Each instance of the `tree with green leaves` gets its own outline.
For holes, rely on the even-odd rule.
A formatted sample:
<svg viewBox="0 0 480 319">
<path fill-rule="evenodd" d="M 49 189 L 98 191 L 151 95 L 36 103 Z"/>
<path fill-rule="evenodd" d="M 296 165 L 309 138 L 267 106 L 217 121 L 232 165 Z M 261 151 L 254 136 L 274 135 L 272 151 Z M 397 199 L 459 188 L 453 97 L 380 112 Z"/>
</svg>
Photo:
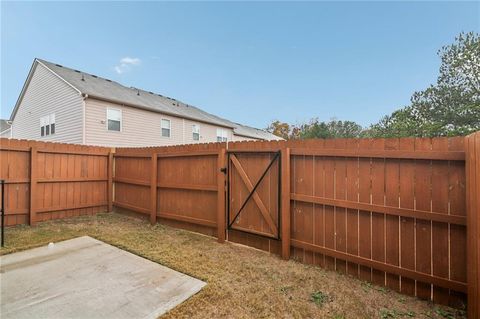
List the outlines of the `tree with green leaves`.
<svg viewBox="0 0 480 319">
<path fill-rule="evenodd" d="M 328 122 L 321 121 L 317 118 L 313 118 L 310 122 L 298 125 L 289 125 L 288 123 L 284 123 L 277 120 L 272 122 L 267 128 L 267 131 L 286 139 L 298 139 L 321 138 L 348 138 L 359 137 L 362 131 L 362 127 L 358 124 L 352 121 L 344 121 L 332 119 Z"/>
<path fill-rule="evenodd" d="M 308 123 L 299 126 L 299 132 L 298 136 L 302 139 L 317 138 L 350 138 L 359 137 L 362 131 L 362 127 L 358 124 L 352 121 L 345 121 L 337 120 L 333 119 L 328 122 L 319 121 L 317 117 Z"/>
<path fill-rule="evenodd" d="M 269 131 L 285 138 L 319 138 L 362 137 L 425 137 L 466 135 L 480 130 L 480 35 L 474 32 L 460 33 L 453 44 L 442 47 L 438 52 L 441 62 L 437 83 L 422 91 L 415 92 L 411 98 L 411 104 L 384 117 L 377 123 L 365 130 L 355 122 L 332 120 L 328 122 L 322 122 L 315 118 L 307 123 L 299 125 L 291 125 L 277 121 L 272 123 Z"/>
<path fill-rule="evenodd" d="M 469 33 L 462 33 L 456 38 L 454 43 L 443 47 L 438 53 L 442 61 L 437 82 L 425 90 L 414 93 L 411 99 L 411 105 L 394 112 L 390 115 L 383 118 L 376 124 L 372 125 L 364 134 L 368 136 L 379 137 L 398 137 L 409 136 L 424 137 L 445 136 L 466 135 L 480 129 L 480 35 L 471 32 Z"/>
</svg>

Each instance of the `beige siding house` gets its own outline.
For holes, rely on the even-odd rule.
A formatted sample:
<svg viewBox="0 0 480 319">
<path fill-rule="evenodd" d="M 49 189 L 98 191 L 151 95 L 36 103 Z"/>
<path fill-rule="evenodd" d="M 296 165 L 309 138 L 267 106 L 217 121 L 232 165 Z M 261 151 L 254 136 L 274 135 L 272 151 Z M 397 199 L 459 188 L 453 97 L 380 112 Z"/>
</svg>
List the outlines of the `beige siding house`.
<svg viewBox="0 0 480 319">
<path fill-rule="evenodd" d="M 35 59 L 24 86 L 10 118 L 12 123 L 11 134 L 13 138 L 107 146 L 157 146 L 226 141 L 257 140 L 276 140 L 280 138 L 265 131 L 238 124 L 208 113 L 198 108 L 168 97 L 131 87 L 126 87 L 117 82 L 39 59 Z"/>
</svg>

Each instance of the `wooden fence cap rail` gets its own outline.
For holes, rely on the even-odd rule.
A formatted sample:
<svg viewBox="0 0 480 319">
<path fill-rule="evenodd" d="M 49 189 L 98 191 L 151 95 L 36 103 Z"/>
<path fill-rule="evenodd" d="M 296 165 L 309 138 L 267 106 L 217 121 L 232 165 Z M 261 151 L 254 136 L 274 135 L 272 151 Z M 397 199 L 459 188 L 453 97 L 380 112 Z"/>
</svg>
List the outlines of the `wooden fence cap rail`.
<svg viewBox="0 0 480 319">
<path fill-rule="evenodd" d="M 296 148 L 291 148 L 291 155 L 319 156 L 332 157 L 352 157 L 375 158 L 406 159 L 437 160 L 442 160 L 465 161 L 465 152 L 461 151 L 422 151 L 418 150 L 414 151 L 392 150 L 380 150 L 370 149 L 366 150 L 358 149 L 318 149 Z"/>
</svg>

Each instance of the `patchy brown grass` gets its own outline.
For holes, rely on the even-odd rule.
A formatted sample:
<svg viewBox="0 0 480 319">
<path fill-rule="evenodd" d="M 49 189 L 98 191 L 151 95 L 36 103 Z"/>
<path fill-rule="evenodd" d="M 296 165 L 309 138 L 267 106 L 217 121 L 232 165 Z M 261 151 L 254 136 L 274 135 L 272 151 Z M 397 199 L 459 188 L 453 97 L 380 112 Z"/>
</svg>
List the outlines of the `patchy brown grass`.
<svg viewBox="0 0 480 319">
<path fill-rule="evenodd" d="M 292 261 L 286 262 L 275 256 L 253 249 L 229 243 L 219 244 L 213 238 L 161 225 L 152 226 L 146 221 L 118 214 L 100 214 L 96 216 L 84 217 L 41 223 L 35 227 L 23 226 L 9 228 L 6 233 L 6 247 L 1 250 L 0 255 L 12 252 L 84 235 L 91 236 L 207 282 L 207 286 L 199 293 L 180 305 L 164 316 L 166 318 L 408 318 L 458 318 L 465 317 L 464 312 L 422 301 L 409 297 L 330 271 Z"/>
</svg>

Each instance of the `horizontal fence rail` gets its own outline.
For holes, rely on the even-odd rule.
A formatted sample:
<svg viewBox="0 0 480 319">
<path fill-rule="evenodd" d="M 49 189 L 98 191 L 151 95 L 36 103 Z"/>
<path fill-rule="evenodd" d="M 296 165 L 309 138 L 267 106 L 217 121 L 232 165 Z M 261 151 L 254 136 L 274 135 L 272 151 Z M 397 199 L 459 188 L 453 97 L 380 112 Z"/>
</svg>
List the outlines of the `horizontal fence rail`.
<svg viewBox="0 0 480 319">
<path fill-rule="evenodd" d="M 175 226 L 181 226 L 196 231 L 211 235 L 218 236 L 219 229 L 224 233 L 223 226 L 218 227 L 219 211 L 223 213 L 218 203 L 222 201 L 225 195 L 222 188 L 218 186 L 219 159 L 225 147 L 224 143 L 212 144 L 149 148 L 118 148 L 114 156 L 115 162 L 115 174 L 113 178 L 115 193 L 113 204 L 119 208 L 133 211 L 148 216 L 152 223 L 156 223 L 157 219 Z"/>
<path fill-rule="evenodd" d="M 111 149 L 100 147 L 9 139 L 0 139 L 0 179 L 5 179 L 5 203 L 6 225 L 29 224 L 33 225 L 39 221 L 96 213 L 109 210 L 110 205 L 109 186 L 109 171 L 113 170 L 111 156 Z"/>
<path fill-rule="evenodd" d="M 459 306 L 464 301 L 467 288 L 467 280 L 465 275 L 466 255 L 465 163 L 464 138 L 439 139 L 385 139 L 329 140 L 306 143 L 309 147 L 291 145 L 291 189 L 292 257 L 303 262 L 317 264 L 407 294 L 441 303 Z"/>
<path fill-rule="evenodd" d="M 302 262 L 330 269 L 410 295 L 440 303 L 460 307 L 469 298 L 468 310 L 470 318 L 478 318 L 479 274 L 479 205 L 478 201 L 480 132 L 467 137 L 437 138 L 352 139 L 238 142 L 201 144 L 163 147 L 105 149 L 101 148 L 32 145 L 27 142 L 1 142 L 2 178 L 6 179 L 10 218 L 10 224 L 31 222 L 68 215 L 66 211 L 98 210 L 115 206 L 118 211 L 132 211 L 143 215 L 153 223 L 158 222 L 199 232 L 217 237 L 219 242 L 226 240 L 247 245 Z M 239 212 L 239 205 L 244 206 L 233 227 L 227 226 L 228 206 Z M 272 154 L 279 153 L 275 166 L 268 169 L 272 162 Z M 277 236 L 264 236 L 272 232 Z M 23 203 L 14 207 L 11 203 Z"/>
<path fill-rule="evenodd" d="M 324 149 L 317 150 L 297 148 L 298 149 L 292 149 L 291 154 L 296 155 L 316 156 L 339 157 L 350 157 L 373 158 L 396 159 L 415 159 L 438 160 L 450 160 L 465 161 L 465 152 L 461 151 L 410 151 L 388 150 L 363 150 L 357 149 L 353 150 L 337 149 Z"/>
<path fill-rule="evenodd" d="M 155 218 L 178 222 L 176 226 L 192 229 L 258 248 L 307 263 L 316 264 L 411 295 L 445 304 L 458 305 L 464 301 L 467 290 L 466 267 L 466 183 L 464 138 L 443 138 L 427 139 L 404 138 L 400 139 L 351 139 L 261 142 L 234 142 L 227 145 L 211 144 L 187 146 L 116 150 L 115 188 L 121 192 L 115 194 L 117 206 L 152 215 L 151 208 L 156 205 Z M 263 197 L 247 198 L 249 185 L 258 181 L 258 176 L 252 179 L 247 175 L 264 173 L 271 158 L 264 153 L 281 151 L 281 182 L 272 169 L 262 187 Z M 227 164 L 218 165 L 219 153 L 222 148 L 226 154 L 233 154 L 235 170 L 226 174 L 248 185 L 234 189 L 244 194 L 233 194 L 220 184 L 227 175 L 219 172 Z M 228 215 L 222 201 L 231 199 L 239 206 L 246 197 L 249 210 L 237 226 L 229 230 L 223 218 Z M 267 213 L 274 208 L 275 197 L 267 197 L 273 189 L 267 183 L 281 183 L 279 240 L 264 235 L 272 230 L 272 221 Z M 157 172 L 151 172 L 152 154 L 156 154 Z M 148 205 L 154 193 L 156 202 Z M 151 173 L 156 176 L 155 182 L 150 179 Z M 132 177 L 131 170 L 138 170 Z"/>
</svg>

